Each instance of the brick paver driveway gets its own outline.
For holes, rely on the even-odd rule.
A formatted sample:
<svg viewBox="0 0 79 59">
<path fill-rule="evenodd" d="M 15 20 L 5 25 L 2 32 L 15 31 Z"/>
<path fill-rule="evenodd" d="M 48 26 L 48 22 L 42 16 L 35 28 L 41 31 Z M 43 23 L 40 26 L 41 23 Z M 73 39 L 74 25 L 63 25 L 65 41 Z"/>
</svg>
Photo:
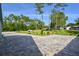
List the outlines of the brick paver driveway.
<svg viewBox="0 0 79 59">
<path fill-rule="evenodd" d="M 26 56 L 35 56 L 50 55 L 62 55 L 60 56 L 65 55 L 79 55 L 79 38 L 74 36 L 69 36 L 55 35 L 43 36 L 45 37 L 37 36 L 27 35 L 23 34 L 19 34 L 15 32 L 4 32 L 3 34 L 5 38 L 1 43 L 0 41 L 0 55 L 4 55 L 7 56 L 5 55 L 11 56 L 9 55 L 14 56 L 20 56 L 18 55 L 23 56 L 21 55 Z"/>
</svg>

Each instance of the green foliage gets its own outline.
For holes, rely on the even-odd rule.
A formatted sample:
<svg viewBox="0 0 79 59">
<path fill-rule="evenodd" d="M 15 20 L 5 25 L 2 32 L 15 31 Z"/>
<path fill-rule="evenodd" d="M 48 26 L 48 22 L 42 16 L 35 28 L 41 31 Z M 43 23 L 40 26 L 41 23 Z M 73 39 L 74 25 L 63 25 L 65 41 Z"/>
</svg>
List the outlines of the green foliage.
<svg viewBox="0 0 79 59">
<path fill-rule="evenodd" d="M 69 33 L 65 30 L 53 30 L 53 32 L 52 30 L 53 34 L 60 35 L 69 35 L 71 33 Z"/>
<path fill-rule="evenodd" d="M 37 3 L 35 4 L 37 13 L 41 15 L 42 20 L 43 22 L 43 11 L 44 3 Z M 41 30 L 41 34 L 43 34 L 43 29 Z M 43 28 L 43 26 L 41 24 L 41 28 Z"/>
<path fill-rule="evenodd" d="M 70 23 L 65 26 L 70 26 L 72 30 L 74 27 L 74 26 L 78 26 L 79 24 L 79 19 L 78 17 L 75 21 L 75 23 Z"/>
<path fill-rule="evenodd" d="M 75 24 L 78 25 L 79 25 L 79 19 L 78 17 L 75 21 Z"/>
<path fill-rule="evenodd" d="M 29 17 L 23 15 L 17 16 L 19 15 L 10 14 L 9 16 L 5 17 L 4 16 L 3 23 L 3 31 L 25 31 L 31 29 L 31 30 L 35 30 L 37 26 L 37 29 L 42 29 L 44 27 L 44 22 L 43 22 L 39 20 L 33 19 L 29 19 Z M 27 21 L 28 22 L 31 22 L 29 26 L 26 26 Z M 38 23 L 39 24 L 36 23 L 37 21 Z M 41 27 L 42 25 L 43 27 Z"/>
<path fill-rule="evenodd" d="M 50 3 L 47 5 L 52 6 L 53 6 L 50 17 L 51 21 L 50 24 L 50 28 L 53 29 L 59 30 L 61 26 L 63 28 L 66 23 L 66 21 L 68 18 L 69 17 L 65 16 L 64 12 L 63 12 L 65 8 L 67 5 L 68 4 L 60 3 L 56 3 L 52 4 Z"/>
<path fill-rule="evenodd" d="M 33 29 L 36 29 L 36 25 L 35 21 L 32 21 L 30 25 L 29 27 L 28 25 L 29 29 L 35 30 Z"/>
<path fill-rule="evenodd" d="M 4 16 L 3 23 L 3 31 L 22 31 L 31 30 L 40 29 L 44 28 L 45 24 L 44 26 L 44 22 L 41 21 L 37 19 L 38 20 L 34 19 L 29 19 L 29 17 L 23 15 L 17 16 L 19 15 L 10 14 L 9 16 L 5 17 Z M 28 22 L 30 22 L 30 25 L 28 26 L 25 24 Z M 39 23 L 36 23 L 37 22 Z M 42 27 L 41 28 L 41 26 L 42 26 Z"/>
<path fill-rule="evenodd" d="M 63 29 L 64 25 L 65 27 L 66 21 L 68 18 L 69 17 L 65 16 L 64 12 L 53 12 L 51 15 L 51 23 L 50 27 L 51 25 L 54 29 L 58 29 L 59 30 L 61 26 Z"/>
<path fill-rule="evenodd" d="M 26 34 L 39 35 L 43 35 L 41 36 L 48 35 L 77 35 L 78 36 L 79 35 L 79 31 L 75 30 L 59 30 L 47 31 L 43 31 L 43 34 L 41 34 L 41 30 L 33 30 L 33 31 L 29 33 L 28 31 L 22 31 L 18 33 L 22 33 Z"/>
<path fill-rule="evenodd" d="M 79 34 L 79 30 L 67 30 L 67 32 L 68 32 L 72 35 L 78 35 Z"/>
<path fill-rule="evenodd" d="M 69 26 L 73 27 L 75 24 L 74 23 L 70 23 L 66 25 Z"/>
<path fill-rule="evenodd" d="M 54 34 L 63 35 L 78 35 L 79 33 L 79 31 L 77 30 L 54 30 L 54 32 L 53 30 Z"/>
<path fill-rule="evenodd" d="M 44 3 L 36 3 L 35 6 L 36 6 L 36 10 L 38 14 L 42 14 L 43 12 Z"/>
</svg>

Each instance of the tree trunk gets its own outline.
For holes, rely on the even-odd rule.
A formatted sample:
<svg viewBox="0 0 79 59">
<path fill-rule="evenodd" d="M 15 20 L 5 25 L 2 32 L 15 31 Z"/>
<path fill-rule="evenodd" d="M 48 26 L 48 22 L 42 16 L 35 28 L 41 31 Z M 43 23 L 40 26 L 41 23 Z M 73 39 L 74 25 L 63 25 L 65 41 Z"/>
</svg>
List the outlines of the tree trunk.
<svg viewBox="0 0 79 59">
<path fill-rule="evenodd" d="M 42 27 L 41 32 L 42 35 L 43 33 L 43 25 L 40 27 Z M 42 15 L 42 23 L 43 21 L 43 13 Z"/>
<path fill-rule="evenodd" d="M 2 27 L 3 23 L 2 16 L 2 11 L 1 2 L 0 4 L 0 39 L 2 39 Z"/>
<path fill-rule="evenodd" d="M 43 21 L 43 13 L 42 15 L 42 23 Z M 43 29 L 43 24 L 42 27 Z"/>
</svg>

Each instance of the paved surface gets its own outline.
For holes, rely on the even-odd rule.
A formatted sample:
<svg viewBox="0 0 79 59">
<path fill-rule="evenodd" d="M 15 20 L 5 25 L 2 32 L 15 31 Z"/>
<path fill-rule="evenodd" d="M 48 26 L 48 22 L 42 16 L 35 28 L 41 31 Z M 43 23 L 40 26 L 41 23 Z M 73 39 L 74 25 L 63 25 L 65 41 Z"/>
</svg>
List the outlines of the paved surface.
<svg viewBox="0 0 79 59">
<path fill-rule="evenodd" d="M 43 56 L 41 55 L 46 56 L 54 56 L 52 55 L 59 56 L 66 56 L 64 55 L 68 56 L 71 55 L 69 56 L 79 55 L 79 38 L 74 36 L 69 36 L 55 35 L 43 36 L 45 37 L 36 36 L 21 34 L 19 34 L 15 32 L 4 32 L 3 35 L 4 35 L 6 39 L 4 40 L 2 40 L 4 41 L 0 43 L 0 55 L 6 55 L 11 56 L 9 55 L 14 56 L 20 56 L 18 55 L 23 56 L 21 55 L 26 56 Z"/>
</svg>

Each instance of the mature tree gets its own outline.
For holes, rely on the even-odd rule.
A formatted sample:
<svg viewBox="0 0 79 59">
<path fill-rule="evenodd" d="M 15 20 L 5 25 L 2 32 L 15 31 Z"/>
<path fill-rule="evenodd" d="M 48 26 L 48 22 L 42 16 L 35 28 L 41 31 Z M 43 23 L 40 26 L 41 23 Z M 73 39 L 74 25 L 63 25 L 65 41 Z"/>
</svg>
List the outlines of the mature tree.
<svg viewBox="0 0 79 59">
<path fill-rule="evenodd" d="M 50 16 L 51 22 L 50 26 L 51 24 L 52 28 L 56 29 L 60 29 L 60 27 L 64 27 L 64 26 L 66 23 L 66 21 L 68 17 L 66 17 L 63 11 L 64 9 L 67 5 L 66 4 L 58 3 L 57 4 L 53 4 L 53 7 L 51 15 Z M 54 27 L 53 28 L 53 26 L 54 26 Z"/>
<path fill-rule="evenodd" d="M 14 19 L 14 14 L 11 14 L 7 17 L 9 17 L 9 21 L 12 23 Z"/>
<path fill-rule="evenodd" d="M 40 20 L 36 20 L 38 21 L 37 27 L 38 25 L 38 29 L 40 29 L 44 28 L 45 24 L 45 23 Z M 41 26 L 42 26 L 42 27 L 41 28 Z"/>
<path fill-rule="evenodd" d="M 4 25 L 8 25 L 6 23 L 7 23 L 7 19 L 6 21 L 7 17 L 4 17 L 3 22 L 5 23 L 2 25 L 6 26 Z"/>
<path fill-rule="evenodd" d="M 3 22 L 4 20 L 3 24 L 4 24 L 3 30 L 5 31 L 9 31 L 22 30 L 26 30 L 27 26 L 25 24 L 26 22 L 30 22 L 30 21 L 29 17 L 22 15 L 19 16 L 14 14 L 10 14 L 9 16 L 4 17 L 4 18 Z"/>
<path fill-rule="evenodd" d="M 42 18 L 43 21 L 43 11 L 44 3 L 37 3 L 35 4 L 36 8 L 37 14 L 41 14 Z"/>
<path fill-rule="evenodd" d="M 41 15 L 42 19 L 43 22 L 43 11 L 44 3 L 36 3 L 35 6 L 36 6 L 36 10 L 39 15 Z M 43 29 L 41 30 L 41 34 L 43 34 Z M 42 25 L 41 28 L 43 28 L 43 27 Z"/>
<path fill-rule="evenodd" d="M 72 27 L 76 24 L 72 23 L 70 23 L 65 26 L 71 26 Z"/>
<path fill-rule="evenodd" d="M 14 15 L 13 19 L 14 17 L 15 27 L 18 31 L 19 30 L 18 26 L 19 27 L 18 25 L 18 21 L 20 20 L 18 16 Z"/>
<path fill-rule="evenodd" d="M 48 6 L 50 6 L 49 11 L 52 9 L 55 14 L 56 10 L 58 12 L 59 10 L 59 13 L 62 9 L 63 12 L 64 8 L 65 6 L 66 8 L 67 4 L 59 3 L 47 3 Z M 49 16 L 50 20 L 49 19 L 50 23 L 49 21 L 50 25 L 49 23 L 49 29 L 54 28 L 52 27 L 56 24 L 52 24 L 51 16 Z M 53 14 L 53 13 L 52 12 L 52 14 Z"/>
<path fill-rule="evenodd" d="M 44 3 L 37 3 L 35 4 L 36 8 L 37 14 L 41 15 L 42 19 L 43 22 L 43 11 Z"/>
<path fill-rule="evenodd" d="M 29 21 L 32 23 L 29 25 L 29 29 L 34 30 L 36 29 L 36 24 L 34 20 Z"/>
<path fill-rule="evenodd" d="M 7 27 L 7 19 L 9 18 L 5 17 L 3 19 L 3 29 L 4 31 Z"/>
<path fill-rule="evenodd" d="M 20 21 L 23 26 L 21 26 L 24 30 L 26 26 L 25 27 L 25 23 L 30 22 L 30 21 L 29 17 L 22 15 L 20 15 L 21 20 Z"/>
<path fill-rule="evenodd" d="M 66 24 L 67 19 L 68 21 L 68 16 L 65 16 L 64 12 L 59 12 L 59 16 L 58 19 L 60 19 L 56 22 L 59 22 L 57 24 L 59 29 L 61 28 L 65 28 L 64 27 Z"/>
<path fill-rule="evenodd" d="M 49 21 L 49 29 L 50 31 L 52 27 L 53 29 L 53 25 L 51 19 Z M 47 4 L 49 7 L 49 12 L 51 12 L 51 5 L 53 5 L 53 3 L 47 3 Z M 50 16 L 49 17 L 50 19 Z"/>
<path fill-rule="evenodd" d="M 79 25 L 79 19 L 78 17 L 75 21 L 75 24 L 78 25 Z"/>
<path fill-rule="evenodd" d="M 65 16 L 64 12 L 58 12 L 51 14 L 52 25 L 54 25 L 54 28 L 57 29 L 64 28 L 64 27 L 66 23 L 66 21 L 68 18 L 69 17 Z"/>
</svg>

